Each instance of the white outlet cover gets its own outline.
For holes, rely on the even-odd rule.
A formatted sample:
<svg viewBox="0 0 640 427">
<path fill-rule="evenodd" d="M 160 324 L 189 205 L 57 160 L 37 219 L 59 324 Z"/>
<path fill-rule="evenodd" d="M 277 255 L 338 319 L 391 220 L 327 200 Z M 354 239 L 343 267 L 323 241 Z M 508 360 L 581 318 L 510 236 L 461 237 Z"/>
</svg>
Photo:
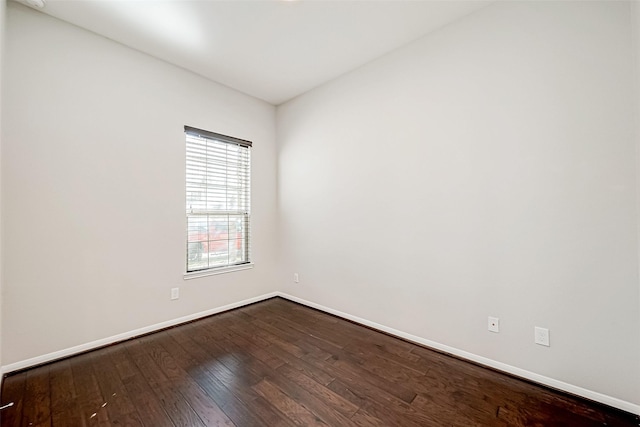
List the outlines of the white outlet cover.
<svg viewBox="0 0 640 427">
<path fill-rule="evenodd" d="M 534 330 L 534 335 L 535 333 L 534 339 L 535 343 L 541 345 L 549 347 L 550 345 L 549 331 L 548 329 L 539 327 L 535 327 Z"/>
<path fill-rule="evenodd" d="M 488 330 L 492 332 L 499 333 L 499 318 L 493 317 L 488 317 Z"/>
<path fill-rule="evenodd" d="M 179 288 L 172 288 L 171 291 L 171 300 L 174 300 L 179 299 Z"/>
</svg>

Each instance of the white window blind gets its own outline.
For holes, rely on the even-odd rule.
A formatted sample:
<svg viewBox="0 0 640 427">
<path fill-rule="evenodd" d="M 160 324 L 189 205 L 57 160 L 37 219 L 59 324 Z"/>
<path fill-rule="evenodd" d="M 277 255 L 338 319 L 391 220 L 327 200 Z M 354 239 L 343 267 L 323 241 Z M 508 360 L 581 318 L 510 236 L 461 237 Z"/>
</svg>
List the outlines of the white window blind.
<svg viewBox="0 0 640 427">
<path fill-rule="evenodd" d="M 250 263 L 250 156 L 251 142 L 190 127 L 185 125 L 186 143 L 186 208 L 187 230 L 187 272 L 193 272 Z"/>
</svg>

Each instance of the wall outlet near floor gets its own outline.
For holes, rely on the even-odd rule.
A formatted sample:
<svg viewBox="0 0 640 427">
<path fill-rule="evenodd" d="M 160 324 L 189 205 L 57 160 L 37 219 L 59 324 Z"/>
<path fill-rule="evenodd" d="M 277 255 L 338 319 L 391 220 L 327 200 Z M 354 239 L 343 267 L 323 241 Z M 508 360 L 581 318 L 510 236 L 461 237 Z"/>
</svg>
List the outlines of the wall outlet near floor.
<svg viewBox="0 0 640 427">
<path fill-rule="evenodd" d="M 493 317 L 488 317 L 488 330 L 492 332 L 498 333 L 499 331 L 499 318 Z"/>
<path fill-rule="evenodd" d="M 177 287 L 175 288 L 171 288 L 171 300 L 175 300 L 179 299 L 179 288 Z"/>
<path fill-rule="evenodd" d="M 546 346 L 550 346 L 549 331 L 548 329 L 539 327 L 535 327 L 534 330 L 534 335 L 535 333 L 534 339 L 535 343 L 541 345 Z"/>
<path fill-rule="evenodd" d="M 298 273 L 294 273 L 293 277 L 294 283 L 299 283 L 299 275 Z"/>
</svg>

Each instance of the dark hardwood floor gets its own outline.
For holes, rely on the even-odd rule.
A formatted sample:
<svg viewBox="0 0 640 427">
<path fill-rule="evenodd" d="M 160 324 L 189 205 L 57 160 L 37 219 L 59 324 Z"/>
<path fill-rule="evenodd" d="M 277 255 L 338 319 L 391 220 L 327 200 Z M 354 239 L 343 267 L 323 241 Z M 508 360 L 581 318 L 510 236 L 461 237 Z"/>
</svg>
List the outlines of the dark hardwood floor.
<svg viewBox="0 0 640 427">
<path fill-rule="evenodd" d="M 276 298 L 7 376 L 2 384 L 1 405 L 14 404 L 0 412 L 1 427 L 24 426 L 219 426 L 541 426 L 639 426 L 637 416 L 560 393 L 436 352 L 279 298 Z"/>
</svg>

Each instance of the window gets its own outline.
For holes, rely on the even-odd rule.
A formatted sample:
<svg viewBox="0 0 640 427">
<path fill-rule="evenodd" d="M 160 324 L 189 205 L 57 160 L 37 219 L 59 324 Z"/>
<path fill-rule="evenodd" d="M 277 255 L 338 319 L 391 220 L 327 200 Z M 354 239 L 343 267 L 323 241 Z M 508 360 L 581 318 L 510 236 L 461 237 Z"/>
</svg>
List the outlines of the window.
<svg viewBox="0 0 640 427">
<path fill-rule="evenodd" d="M 186 173 L 187 273 L 210 270 L 250 263 L 250 154 L 251 142 L 190 127 L 185 126 L 186 142 Z"/>
</svg>

